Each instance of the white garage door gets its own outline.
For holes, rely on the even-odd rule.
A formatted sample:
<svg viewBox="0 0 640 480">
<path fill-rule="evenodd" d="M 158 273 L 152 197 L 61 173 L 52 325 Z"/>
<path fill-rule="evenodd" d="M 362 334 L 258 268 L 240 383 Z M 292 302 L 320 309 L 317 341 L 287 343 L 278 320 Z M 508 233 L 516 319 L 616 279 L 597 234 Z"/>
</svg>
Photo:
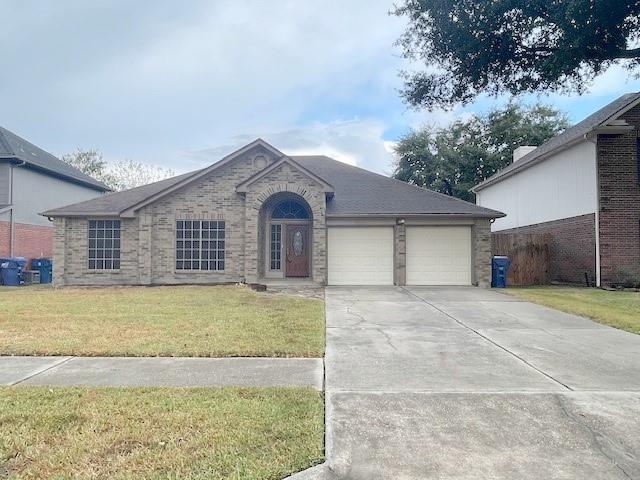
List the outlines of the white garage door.
<svg viewBox="0 0 640 480">
<path fill-rule="evenodd" d="M 328 232 L 328 284 L 333 285 L 393 285 L 393 227 L 329 227 Z"/>
<path fill-rule="evenodd" d="M 471 285 L 471 227 L 465 226 L 446 226 L 428 227 L 408 226 L 406 232 L 407 266 L 406 279 L 407 285 Z"/>
</svg>

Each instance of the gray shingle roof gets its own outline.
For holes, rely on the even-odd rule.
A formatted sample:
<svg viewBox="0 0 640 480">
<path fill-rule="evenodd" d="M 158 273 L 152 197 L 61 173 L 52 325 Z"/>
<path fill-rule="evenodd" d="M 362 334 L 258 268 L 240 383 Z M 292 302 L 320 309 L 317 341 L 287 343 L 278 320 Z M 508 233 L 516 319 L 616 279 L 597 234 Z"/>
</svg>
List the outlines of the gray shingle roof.
<svg viewBox="0 0 640 480">
<path fill-rule="evenodd" d="M 512 173 L 525 169 L 530 166 L 542 157 L 560 149 L 565 146 L 583 138 L 586 135 L 625 108 L 640 98 L 640 92 L 623 95 L 594 113 L 590 115 L 580 122 L 567 129 L 562 133 L 550 139 L 525 156 L 501 170 L 495 174 L 474 187 L 472 191 L 478 191 L 495 182 L 495 181 Z"/>
<path fill-rule="evenodd" d="M 0 126 L 0 159 L 15 159 L 20 160 L 33 167 L 49 173 L 96 189 L 102 191 L 106 191 L 110 189 L 101 182 L 87 175 L 49 153 L 34 145 L 10 131 Z"/>
<path fill-rule="evenodd" d="M 325 156 L 292 156 L 294 160 L 333 186 L 335 190 L 334 197 L 327 202 L 327 215 L 378 215 L 382 214 L 399 215 L 453 215 L 495 218 L 505 216 L 501 212 L 481 207 L 465 201 L 397 180 L 337 161 Z"/>
<path fill-rule="evenodd" d="M 335 190 L 334 196 L 327 202 L 327 215 L 456 215 L 460 216 L 494 218 L 504 216 L 502 213 L 396 180 L 359 168 L 342 163 L 325 156 L 291 156 L 293 160 L 332 186 Z M 176 185 L 192 176 L 197 176 L 202 169 L 148 185 L 121 192 L 110 193 L 98 198 L 48 211 L 43 215 L 52 216 L 68 216 L 117 215 Z"/>
</svg>

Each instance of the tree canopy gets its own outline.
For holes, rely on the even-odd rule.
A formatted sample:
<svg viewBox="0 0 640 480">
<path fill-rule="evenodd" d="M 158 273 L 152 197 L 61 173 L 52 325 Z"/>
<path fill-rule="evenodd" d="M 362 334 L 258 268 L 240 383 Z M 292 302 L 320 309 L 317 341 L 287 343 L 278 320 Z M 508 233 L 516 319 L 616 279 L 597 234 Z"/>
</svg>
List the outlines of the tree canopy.
<svg viewBox="0 0 640 480">
<path fill-rule="evenodd" d="M 550 91 L 563 92 L 583 92 L 594 77 L 614 63 L 621 63 L 634 72 L 640 65 L 640 49 L 636 46 L 640 36 L 640 0 L 404 0 L 392 13 L 407 18 L 408 26 L 399 40 L 405 57 L 425 63 L 425 71 L 404 72 L 405 84 L 402 94 L 410 105 L 431 109 L 469 102 L 482 93 L 490 94 Z"/>
<path fill-rule="evenodd" d="M 111 164 L 104 160 L 100 152 L 94 149 L 78 149 L 72 153 L 64 154 L 61 159 L 84 173 L 102 182 L 113 190 L 118 191 L 129 189 L 168 178 L 174 175 L 173 170 L 130 160 L 122 160 Z"/>
<path fill-rule="evenodd" d="M 514 148 L 524 145 L 537 146 L 567 128 L 568 122 L 565 114 L 549 106 L 539 104 L 528 106 L 512 102 L 501 108 L 495 108 L 485 115 L 458 120 L 443 128 L 427 127 L 409 132 L 398 141 L 395 148 L 397 162 L 393 176 L 397 179 L 472 202 L 475 196 L 469 189 L 511 163 Z"/>
</svg>

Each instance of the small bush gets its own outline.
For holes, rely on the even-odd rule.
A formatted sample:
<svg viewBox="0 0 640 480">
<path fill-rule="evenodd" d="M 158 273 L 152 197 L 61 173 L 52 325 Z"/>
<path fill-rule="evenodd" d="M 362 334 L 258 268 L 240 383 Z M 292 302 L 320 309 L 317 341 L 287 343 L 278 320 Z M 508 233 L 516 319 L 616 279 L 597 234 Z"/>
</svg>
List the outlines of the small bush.
<svg viewBox="0 0 640 480">
<path fill-rule="evenodd" d="M 617 287 L 630 288 L 640 288 L 640 267 L 634 266 L 625 266 L 621 267 L 617 267 L 614 276 L 614 280 L 613 284 Z"/>
</svg>

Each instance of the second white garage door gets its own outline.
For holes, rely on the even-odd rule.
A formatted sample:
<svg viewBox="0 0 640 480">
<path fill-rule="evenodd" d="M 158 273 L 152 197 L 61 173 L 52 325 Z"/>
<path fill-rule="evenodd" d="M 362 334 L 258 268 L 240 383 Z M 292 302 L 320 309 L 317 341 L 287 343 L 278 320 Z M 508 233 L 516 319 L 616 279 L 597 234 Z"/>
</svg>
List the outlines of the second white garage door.
<svg viewBox="0 0 640 480">
<path fill-rule="evenodd" d="M 393 285 L 393 227 L 329 227 L 328 232 L 328 284 L 333 285 Z"/>
<path fill-rule="evenodd" d="M 407 257 L 406 284 L 411 285 L 471 285 L 471 227 L 467 226 L 408 226 L 406 230 L 406 243 Z"/>
</svg>

